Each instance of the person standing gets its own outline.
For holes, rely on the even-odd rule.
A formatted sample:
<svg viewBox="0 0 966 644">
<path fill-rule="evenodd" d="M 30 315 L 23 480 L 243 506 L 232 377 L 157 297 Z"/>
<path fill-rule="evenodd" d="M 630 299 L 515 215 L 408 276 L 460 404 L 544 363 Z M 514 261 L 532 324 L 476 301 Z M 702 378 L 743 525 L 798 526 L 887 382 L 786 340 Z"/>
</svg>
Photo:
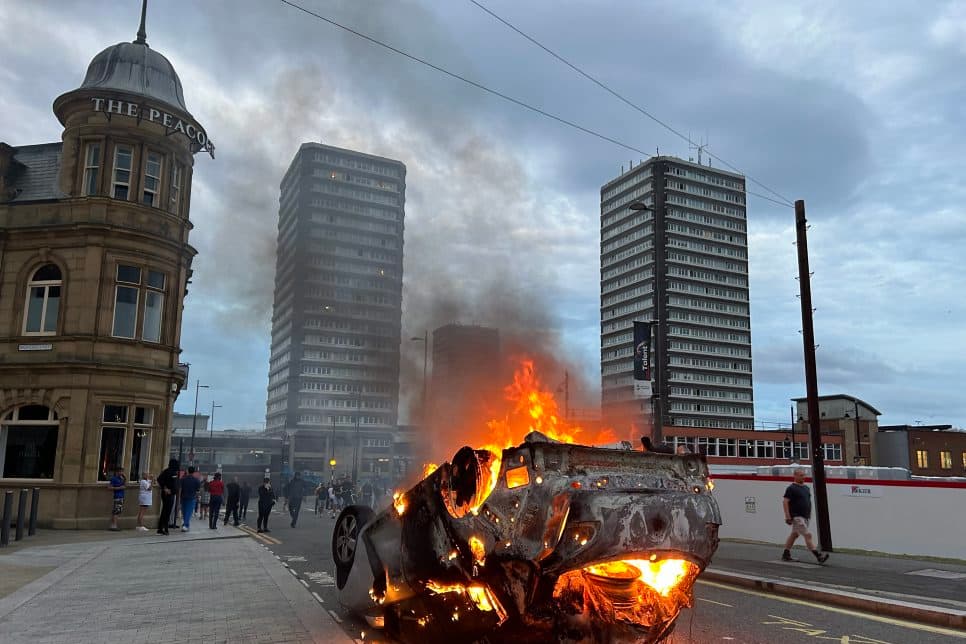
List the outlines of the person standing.
<svg viewBox="0 0 966 644">
<path fill-rule="evenodd" d="M 238 508 L 240 497 L 240 488 L 237 475 L 227 485 L 227 498 L 225 515 L 224 520 L 224 525 L 228 525 L 229 517 L 232 514 L 234 519 L 233 524 L 236 528 L 239 524 Z"/>
<path fill-rule="evenodd" d="M 145 511 L 153 505 L 153 494 L 152 490 L 154 484 L 150 474 L 143 473 L 139 482 L 139 486 L 138 499 L 139 507 L 136 530 L 139 531 L 148 531 L 148 528 L 144 526 L 143 522 Z"/>
<path fill-rule="evenodd" d="M 115 468 L 114 474 L 109 481 L 109 489 L 112 491 L 113 499 L 110 531 L 119 531 L 118 518 L 123 512 L 125 489 L 127 481 L 124 472 L 124 468 L 119 466 Z"/>
<path fill-rule="evenodd" d="M 247 519 L 247 509 L 249 504 L 251 493 L 251 485 L 246 481 L 242 483 L 240 494 L 240 498 L 239 513 L 242 519 Z"/>
<path fill-rule="evenodd" d="M 367 480 L 362 487 L 362 500 L 363 504 L 372 507 L 374 499 L 373 498 L 373 487 L 370 481 Z"/>
<path fill-rule="evenodd" d="M 188 532 L 194 511 L 197 494 L 201 484 L 194 466 L 188 466 L 187 475 L 181 480 L 181 488 L 182 532 Z"/>
<path fill-rule="evenodd" d="M 169 532 L 169 523 L 174 502 L 177 495 L 179 482 L 178 478 L 179 462 L 177 459 L 170 459 L 168 467 L 157 478 L 158 485 L 161 491 L 161 508 L 157 533 L 166 536 Z"/>
<path fill-rule="evenodd" d="M 210 499 L 210 494 L 209 487 L 210 483 L 208 475 L 206 473 L 203 478 L 201 488 L 199 492 L 199 501 L 200 505 L 199 518 L 203 519 L 207 518 Z"/>
<path fill-rule="evenodd" d="M 295 529 L 299 514 L 302 502 L 306 492 L 306 483 L 301 477 L 301 472 L 295 472 L 294 477 L 286 487 L 286 496 L 289 513 L 291 517 L 291 527 Z"/>
<path fill-rule="evenodd" d="M 271 510 L 276 501 L 276 495 L 272 488 L 270 478 L 265 476 L 262 485 L 257 488 L 258 502 L 257 532 L 270 532 L 268 525 L 268 521 Z"/>
<path fill-rule="evenodd" d="M 219 516 L 219 511 L 222 504 L 224 492 L 224 484 L 222 480 L 222 476 L 220 472 L 216 472 L 212 480 L 209 484 L 210 499 L 209 514 L 209 528 L 213 530 L 217 530 L 217 524 Z"/>
<path fill-rule="evenodd" d="M 783 561 L 792 561 L 790 550 L 799 536 L 803 536 L 807 547 L 815 557 L 819 563 L 824 563 L 830 556 L 826 553 L 821 553 L 814 545 L 812 535 L 809 530 L 809 522 L 811 514 L 811 500 L 810 489 L 805 483 L 805 473 L 803 469 L 799 468 L 793 471 L 793 483 L 786 489 L 783 499 L 783 505 L 786 524 L 791 526 L 792 530 L 785 543 L 785 547 L 781 557 Z"/>
</svg>

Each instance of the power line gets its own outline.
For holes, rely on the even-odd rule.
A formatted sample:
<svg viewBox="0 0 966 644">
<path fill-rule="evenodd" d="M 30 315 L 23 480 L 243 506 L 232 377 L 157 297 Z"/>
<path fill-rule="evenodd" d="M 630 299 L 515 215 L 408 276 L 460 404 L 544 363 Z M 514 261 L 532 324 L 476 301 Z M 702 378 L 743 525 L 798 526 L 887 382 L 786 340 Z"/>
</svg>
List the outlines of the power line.
<svg viewBox="0 0 966 644">
<path fill-rule="evenodd" d="M 692 145 L 696 145 L 690 138 L 655 116 L 642 107 L 634 103 L 598 79 L 577 66 L 517 27 L 476 0 L 469 0 L 483 11 L 570 68 L 634 109 L 664 128 Z M 712 152 L 707 150 L 708 155 L 734 171 L 744 175 L 748 180 L 781 199 L 782 203 L 756 194 L 756 195 L 782 205 L 793 206 L 792 201 L 742 171 Z"/>
<path fill-rule="evenodd" d="M 637 147 L 578 124 L 567 119 L 534 106 L 522 100 L 515 98 L 454 72 L 377 39 L 299 5 L 289 0 L 280 0 L 282 3 L 367 41 L 432 69 L 518 106 L 599 139 L 637 153 L 649 159 L 654 156 Z M 771 202 L 784 207 L 790 205 L 770 197 L 746 189 L 746 193 Z"/>
</svg>

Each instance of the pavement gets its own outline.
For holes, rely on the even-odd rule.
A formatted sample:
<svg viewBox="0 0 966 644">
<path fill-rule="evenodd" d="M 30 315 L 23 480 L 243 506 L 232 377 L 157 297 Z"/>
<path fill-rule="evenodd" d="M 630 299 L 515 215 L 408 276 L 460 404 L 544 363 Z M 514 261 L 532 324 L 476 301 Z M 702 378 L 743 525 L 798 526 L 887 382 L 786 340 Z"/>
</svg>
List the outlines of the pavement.
<svg viewBox="0 0 966 644">
<path fill-rule="evenodd" d="M 111 641 L 158 643 L 164 642 L 317 643 L 347 644 L 352 641 L 314 597 L 264 546 L 249 537 L 248 532 L 225 525 L 211 531 L 201 522 L 188 533 L 173 530 L 168 538 L 152 532 L 43 531 L 0 551 L 0 640 L 5 643 L 69 642 L 83 644 Z"/>
<path fill-rule="evenodd" d="M 954 560 L 919 559 L 874 553 L 832 553 L 825 565 L 819 565 L 811 554 L 802 547 L 793 548 L 792 554 L 796 561 L 781 562 L 782 545 L 728 541 L 722 541 L 709 567 L 700 579 L 755 589 L 899 618 L 966 630 L 966 561 Z"/>
</svg>

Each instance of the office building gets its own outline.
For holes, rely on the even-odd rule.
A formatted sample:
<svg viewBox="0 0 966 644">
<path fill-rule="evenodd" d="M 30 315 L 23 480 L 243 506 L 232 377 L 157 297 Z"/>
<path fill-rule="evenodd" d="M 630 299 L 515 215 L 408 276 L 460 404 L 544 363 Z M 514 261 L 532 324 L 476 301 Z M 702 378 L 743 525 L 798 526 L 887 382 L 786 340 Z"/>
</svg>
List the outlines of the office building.
<svg viewBox="0 0 966 644">
<path fill-rule="evenodd" d="M 744 176 L 671 157 L 658 155 L 629 170 L 601 187 L 601 365 L 602 403 L 605 417 L 617 426 L 632 425 L 644 432 L 655 424 L 665 426 L 752 429 L 754 425 L 745 194 Z M 651 362 L 653 374 L 653 398 L 635 398 L 633 378 L 633 321 L 652 322 Z"/>
<path fill-rule="evenodd" d="M 40 487 L 39 525 L 57 528 L 100 529 L 107 527 L 107 482 L 116 467 L 125 467 L 131 486 L 127 499 L 136 499 L 136 480 L 141 473 L 157 474 L 167 465 L 173 405 L 186 379 L 186 366 L 179 364 L 183 305 L 195 250 L 189 243 L 189 206 L 195 153 L 215 149 L 187 108 L 179 78 L 168 59 L 147 45 L 143 14 L 136 40 L 109 46 L 94 57 L 80 86 L 54 99 L 53 112 L 64 128 L 59 141 L 18 147 L 0 143 L 0 293 L 0 425 L 0 491 Z M 120 518 L 121 528 L 134 528 L 138 507 L 129 500 Z"/>
<path fill-rule="evenodd" d="M 397 424 L 405 188 L 405 165 L 398 161 L 316 143 L 302 144 L 281 182 L 274 305 L 266 422 L 267 432 L 287 434 L 290 440 L 290 469 L 378 480 L 390 477 L 393 431 Z"/>
</svg>

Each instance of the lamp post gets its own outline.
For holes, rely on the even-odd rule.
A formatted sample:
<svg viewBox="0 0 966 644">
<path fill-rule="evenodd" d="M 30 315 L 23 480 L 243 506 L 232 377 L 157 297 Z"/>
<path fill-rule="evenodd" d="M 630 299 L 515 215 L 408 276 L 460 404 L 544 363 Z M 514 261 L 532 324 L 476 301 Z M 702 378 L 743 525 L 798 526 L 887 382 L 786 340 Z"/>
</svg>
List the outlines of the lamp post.
<svg viewBox="0 0 966 644">
<path fill-rule="evenodd" d="M 194 413 L 192 419 L 192 427 L 191 440 L 189 446 L 189 460 L 192 465 L 194 464 L 194 442 L 196 431 L 196 427 L 198 407 L 198 400 L 200 388 L 209 388 L 209 385 L 200 385 L 200 380 L 196 380 L 196 392 L 194 409 Z"/>
<path fill-rule="evenodd" d="M 334 479 L 334 474 L 337 463 L 337 462 L 335 458 L 330 458 L 329 462 L 330 468 L 330 482 L 335 480 Z"/>
<path fill-rule="evenodd" d="M 211 438 L 213 437 L 214 415 L 214 409 L 223 407 L 222 405 L 218 405 L 212 400 L 212 407 L 209 420 L 209 437 Z"/>
<path fill-rule="evenodd" d="M 359 462 L 361 458 L 360 427 L 362 400 L 361 389 L 356 398 L 357 406 L 357 410 L 355 416 L 355 427 L 356 439 L 353 453 L 352 476 L 353 485 L 357 484 L 359 466 Z"/>
<path fill-rule="evenodd" d="M 655 375 L 656 393 L 652 393 L 652 401 L 654 418 L 652 434 L 652 441 L 656 444 L 663 442 L 663 434 L 666 399 L 666 376 L 665 372 L 666 352 L 665 348 L 667 311 L 666 310 L 666 278 L 664 212 L 664 192 L 661 186 L 663 182 L 663 167 L 657 163 L 656 172 L 660 176 L 655 184 L 659 188 L 654 191 L 654 203 L 652 207 L 642 200 L 634 201 L 628 206 L 631 211 L 651 211 L 653 215 L 654 242 L 655 256 L 654 285 L 653 289 L 655 301 L 654 316 L 657 327 L 655 347 Z"/>
<path fill-rule="evenodd" d="M 411 342 L 422 342 L 424 346 L 423 375 L 422 386 L 421 415 L 421 422 L 425 431 L 426 420 L 428 416 L 428 411 L 426 407 L 427 403 L 427 374 L 428 352 L 428 330 L 424 330 L 424 337 L 411 337 Z"/>
</svg>

